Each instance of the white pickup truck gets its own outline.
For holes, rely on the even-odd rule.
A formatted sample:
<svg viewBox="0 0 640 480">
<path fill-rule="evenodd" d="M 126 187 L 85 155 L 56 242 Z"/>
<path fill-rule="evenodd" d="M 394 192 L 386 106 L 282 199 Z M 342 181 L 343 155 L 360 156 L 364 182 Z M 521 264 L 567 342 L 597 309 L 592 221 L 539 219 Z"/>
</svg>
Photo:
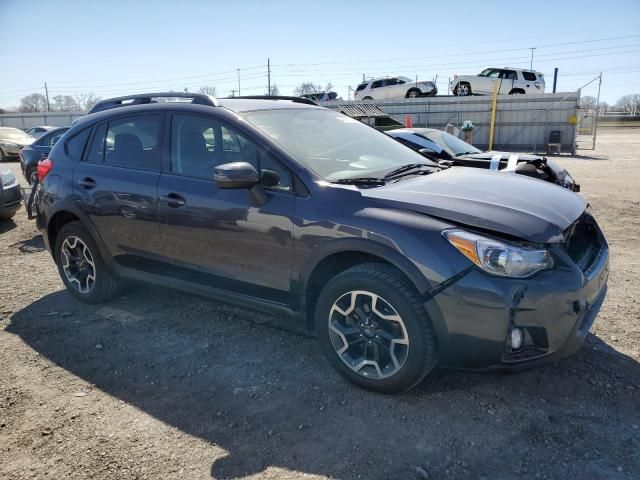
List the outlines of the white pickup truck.
<svg viewBox="0 0 640 480">
<path fill-rule="evenodd" d="M 475 94 L 482 95 L 488 95 L 493 93 L 494 83 L 499 81 L 499 94 L 529 94 L 544 93 L 545 87 L 544 75 L 537 71 L 512 68 L 504 67 L 506 68 L 487 68 L 477 75 L 455 75 L 450 83 L 450 88 L 454 95 L 461 96 L 466 96 Z"/>
</svg>

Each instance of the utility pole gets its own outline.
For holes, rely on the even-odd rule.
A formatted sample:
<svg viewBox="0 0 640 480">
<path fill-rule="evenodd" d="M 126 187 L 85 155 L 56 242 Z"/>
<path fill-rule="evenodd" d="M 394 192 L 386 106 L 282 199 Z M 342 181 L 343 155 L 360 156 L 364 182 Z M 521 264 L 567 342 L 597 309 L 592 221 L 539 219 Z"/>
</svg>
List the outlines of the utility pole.
<svg viewBox="0 0 640 480">
<path fill-rule="evenodd" d="M 50 104 L 48 90 L 47 83 L 45 82 L 44 84 L 45 92 L 47 107 L 47 112 L 50 112 Z"/>
<path fill-rule="evenodd" d="M 184 90 L 185 93 L 188 93 L 188 87 L 185 87 Z"/>
<path fill-rule="evenodd" d="M 231 90 L 232 96 L 233 97 L 235 97 L 235 92 L 237 91 L 233 89 Z"/>
<path fill-rule="evenodd" d="M 536 47 L 532 47 L 530 48 L 531 52 L 530 69 L 532 69 L 533 59 L 534 53 L 534 49 L 535 51 Z"/>
<path fill-rule="evenodd" d="M 270 62 L 270 58 L 268 58 L 267 61 L 267 66 L 268 84 L 268 95 L 270 95 L 272 94 L 271 85 L 271 77 Z"/>
<path fill-rule="evenodd" d="M 238 96 L 241 96 L 240 83 L 240 69 L 237 69 L 238 86 Z"/>
</svg>

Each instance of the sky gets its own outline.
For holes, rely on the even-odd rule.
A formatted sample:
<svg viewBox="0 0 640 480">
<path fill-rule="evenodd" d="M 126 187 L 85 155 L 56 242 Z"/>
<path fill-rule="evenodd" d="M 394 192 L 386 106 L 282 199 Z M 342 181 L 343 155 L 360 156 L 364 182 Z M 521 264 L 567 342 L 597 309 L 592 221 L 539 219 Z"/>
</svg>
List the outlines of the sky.
<svg viewBox="0 0 640 480">
<path fill-rule="evenodd" d="M 283 95 L 292 94 L 295 87 L 306 80 L 324 86 L 330 82 L 345 100 L 364 76 L 402 75 L 423 80 L 436 79 L 440 93 L 447 93 L 448 78 L 454 74 L 476 74 L 486 67 L 530 67 L 531 48 L 535 48 L 532 67 L 546 74 L 547 91 L 551 91 L 554 66 L 559 68 L 558 91 L 574 91 L 603 71 L 601 99 L 613 105 L 623 94 L 640 93 L 640 0 L 532 2 L 461 0 L 454 2 L 402 1 L 323 1 L 310 4 L 298 1 L 200 0 L 162 1 L 111 0 L 104 2 L 68 0 L 0 0 L 0 107 L 8 108 L 19 105 L 21 97 L 36 92 L 43 93 L 46 81 L 50 96 L 92 93 L 103 98 L 142 92 L 177 90 L 197 91 L 201 86 L 215 86 L 218 96 L 261 94 L 267 92 L 267 58 L 271 64 L 271 80 Z M 582 90 L 582 95 L 597 95 L 597 81 Z"/>
</svg>

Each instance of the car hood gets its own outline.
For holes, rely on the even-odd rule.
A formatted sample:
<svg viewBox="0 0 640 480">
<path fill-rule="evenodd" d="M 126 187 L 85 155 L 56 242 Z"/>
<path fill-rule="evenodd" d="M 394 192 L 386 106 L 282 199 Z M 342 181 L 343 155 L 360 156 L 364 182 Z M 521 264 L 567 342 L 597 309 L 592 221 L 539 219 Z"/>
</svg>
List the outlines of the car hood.
<svg viewBox="0 0 640 480">
<path fill-rule="evenodd" d="M 361 190 L 363 196 L 393 207 L 411 210 L 465 225 L 505 234 L 536 243 L 551 243 L 563 241 L 563 233 L 583 212 L 587 205 L 582 197 L 561 187 L 543 181 L 522 176 L 462 167 L 454 167 L 447 170 L 425 176 L 415 177 L 376 188 Z"/>
<path fill-rule="evenodd" d="M 525 154 L 510 152 L 491 151 L 482 152 L 473 154 L 466 154 L 462 156 L 463 158 L 476 159 L 480 159 L 491 160 L 494 156 L 499 155 L 503 158 L 507 158 L 511 155 L 514 154 L 518 156 L 518 161 L 525 161 L 544 160 L 544 157 L 529 154 Z"/>
<path fill-rule="evenodd" d="M 18 136 L 14 137 L 6 137 L 0 138 L 0 142 L 5 142 L 15 144 L 22 147 L 23 146 L 29 145 L 35 141 L 37 139 L 30 136 Z"/>
</svg>

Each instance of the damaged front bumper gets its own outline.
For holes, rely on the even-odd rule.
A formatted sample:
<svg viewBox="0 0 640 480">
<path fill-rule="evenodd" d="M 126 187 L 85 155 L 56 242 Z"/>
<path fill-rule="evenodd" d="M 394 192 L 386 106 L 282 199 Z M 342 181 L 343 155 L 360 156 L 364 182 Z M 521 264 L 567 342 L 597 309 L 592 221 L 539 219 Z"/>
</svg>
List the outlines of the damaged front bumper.
<svg viewBox="0 0 640 480">
<path fill-rule="evenodd" d="M 596 225 L 597 243 L 581 249 L 567 244 L 558 245 L 552 250 L 556 266 L 553 270 L 541 272 L 530 279 L 513 279 L 491 276 L 475 268 L 427 302 L 425 306 L 429 314 L 442 317 L 447 331 L 439 337 L 441 362 L 446 367 L 474 370 L 519 370 L 554 361 L 574 353 L 583 343 L 602 305 L 606 294 L 609 269 L 609 255 L 607 243 Z M 511 345 L 511 333 L 514 328 L 520 329 L 523 339 L 522 345 L 515 350 Z M 586 234 L 582 231 L 575 231 L 576 239 Z"/>
</svg>

